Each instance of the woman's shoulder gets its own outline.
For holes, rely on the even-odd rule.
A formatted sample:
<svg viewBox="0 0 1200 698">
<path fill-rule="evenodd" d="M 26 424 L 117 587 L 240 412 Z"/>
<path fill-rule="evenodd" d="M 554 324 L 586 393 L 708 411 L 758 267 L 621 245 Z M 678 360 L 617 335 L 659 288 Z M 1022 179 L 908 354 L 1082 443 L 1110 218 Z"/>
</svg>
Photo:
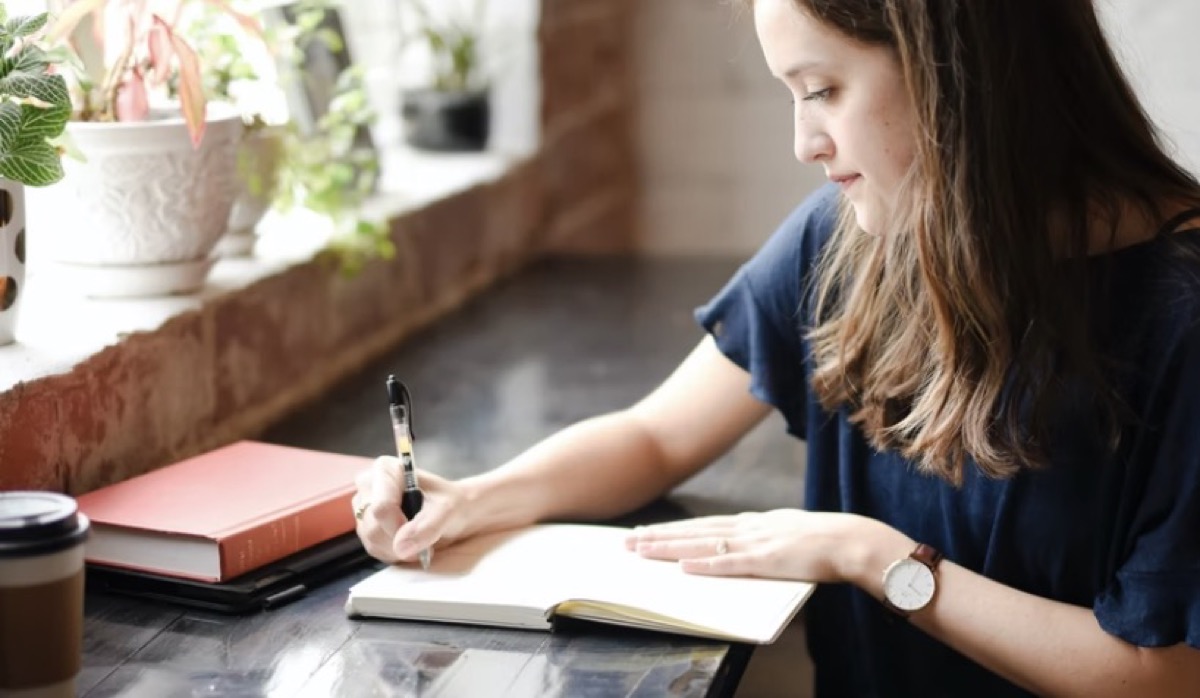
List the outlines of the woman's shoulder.
<svg viewBox="0 0 1200 698">
<path fill-rule="evenodd" d="M 1129 337 L 1148 358 L 1175 351 L 1181 343 L 1192 345 L 1200 341 L 1200 229 L 1160 235 L 1147 242 L 1119 250 L 1113 256 L 1110 301 L 1112 309 L 1112 332 Z"/>
<path fill-rule="evenodd" d="M 1118 282 L 1126 284 L 1126 291 L 1132 293 L 1134 301 L 1156 307 L 1170 315 L 1200 313 L 1200 228 L 1162 234 L 1145 243 L 1116 251 Z"/>
</svg>

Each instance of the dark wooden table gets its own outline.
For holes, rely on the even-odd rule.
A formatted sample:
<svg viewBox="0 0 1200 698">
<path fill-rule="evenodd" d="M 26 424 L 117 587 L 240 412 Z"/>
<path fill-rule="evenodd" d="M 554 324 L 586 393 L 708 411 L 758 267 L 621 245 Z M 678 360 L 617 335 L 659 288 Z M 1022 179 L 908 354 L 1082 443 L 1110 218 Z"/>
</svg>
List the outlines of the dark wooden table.
<svg viewBox="0 0 1200 698">
<path fill-rule="evenodd" d="M 383 380 L 390 371 L 405 380 L 413 392 L 417 457 L 421 467 L 455 478 L 495 466 L 558 428 L 585 417 L 626 406 L 657 384 L 702 336 L 691 310 L 716 292 L 735 269 L 734 263 L 715 261 L 593 260 L 543 263 L 498 286 L 331 392 L 326 399 L 271 429 L 262 440 L 371 457 L 393 449 Z M 92 592 L 86 598 L 85 655 L 78 693 L 88 696 L 315 696 L 506 696 L 623 697 L 732 695 L 752 651 L 746 646 L 580 624 L 551 633 L 402 622 L 349 620 L 341 608 L 349 585 L 373 570 L 365 569 L 328 584 L 279 609 L 243 616 L 225 616 Z M 799 504 L 804 454 L 774 416 L 712 467 L 677 490 L 671 497 L 629 517 L 634 522 Z"/>
</svg>

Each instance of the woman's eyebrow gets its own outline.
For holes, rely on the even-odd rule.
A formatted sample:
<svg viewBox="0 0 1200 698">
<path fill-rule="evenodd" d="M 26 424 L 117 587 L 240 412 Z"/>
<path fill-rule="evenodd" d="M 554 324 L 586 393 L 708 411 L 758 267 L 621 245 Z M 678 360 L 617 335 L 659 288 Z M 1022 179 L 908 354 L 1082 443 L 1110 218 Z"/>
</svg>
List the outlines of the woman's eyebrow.
<svg viewBox="0 0 1200 698">
<path fill-rule="evenodd" d="M 795 64 L 781 74 L 781 78 L 792 78 L 809 71 L 824 66 L 823 62 L 814 59 L 802 61 Z"/>
</svg>

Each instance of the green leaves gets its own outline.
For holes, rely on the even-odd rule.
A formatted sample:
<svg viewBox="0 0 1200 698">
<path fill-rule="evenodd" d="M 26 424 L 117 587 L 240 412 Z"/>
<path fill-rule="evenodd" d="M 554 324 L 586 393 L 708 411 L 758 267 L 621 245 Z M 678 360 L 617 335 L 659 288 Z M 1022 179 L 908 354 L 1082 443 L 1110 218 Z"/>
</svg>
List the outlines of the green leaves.
<svg viewBox="0 0 1200 698">
<path fill-rule="evenodd" d="M 297 205 L 327 217 L 335 227 L 331 248 L 337 252 L 344 272 L 352 273 L 373 256 L 390 257 L 394 252 L 387 227 L 382 222 L 365 218 L 360 208 L 374 189 L 379 173 L 378 157 L 374 150 L 357 139 L 376 118 L 367 99 L 361 66 L 352 66 L 339 74 L 328 112 L 319 119 L 315 133 L 305 134 L 293 126 L 286 135 L 275 206 L 284 212 Z"/>
<path fill-rule="evenodd" d="M 57 62 L 57 54 L 48 53 L 33 43 L 33 39 L 47 24 L 47 14 L 8 19 L 5 13 L 0 13 L 0 75 L 0 176 L 32 186 L 43 186 L 59 181 L 63 175 L 58 146 L 54 142 L 62 133 L 71 113 L 71 103 L 66 83 L 62 76 L 51 73 L 51 66 Z"/>
<path fill-rule="evenodd" d="M 423 41 L 427 47 L 432 61 L 432 86 L 437 90 L 450 92 L 465 91 L 477 86 L 484 79 L 480 44 L 484 26 L 485 0 L 477 0 L 473 18 L 460 17 L 436 21 L 424 3 L 429 0 L 409 0 L 417 23 L 411 37 Z"/>
<path fill-rule="evenodd" d="M 22 100 L 33 100 L 52 106 L 61 106 L 69 111 L 70 105 L 68 90 L 65 81 L 61 75 L 50 74 L 47 69 L 50 63 L 45 52 L 38 47 L 28 46 L 13 60 L 0 63 L 0 96 Z"/>
<path fill-rule="evenodd" d="M 4 33 L 10 36 L 21 38 L 30 36 L 41 30 L 47 23 L 48 15 L 44 12 L 43 14 L 30 17 L 20 17 L 14 18 L 10 21 L 5 19 Z"/>
<path fill-rule="evenodd" d="M 49 110 L 25 104 L 6 102 L 0 105 L 0 176 L 32 186 L 43 186 L 57 182 L 64 176 L 58 149 L 48 139 L 60 134 L 70 109 L 56 114 Z"/>
</svg>

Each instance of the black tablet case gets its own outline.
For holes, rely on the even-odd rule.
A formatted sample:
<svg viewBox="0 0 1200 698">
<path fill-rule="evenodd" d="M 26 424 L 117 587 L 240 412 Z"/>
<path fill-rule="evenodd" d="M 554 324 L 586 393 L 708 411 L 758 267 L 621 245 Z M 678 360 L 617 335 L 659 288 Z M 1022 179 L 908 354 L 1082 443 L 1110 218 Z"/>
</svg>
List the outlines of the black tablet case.
<svg viewBox="0 0 1200 698">
<path fill-rule="evenodd" d="M 86 571 L 86 585 L 89 590 L 119 594 L 230 614 L 244 614 L 277 607 L 303 596 L 311 589 L 363 566 L 371 560 L 355 533 L 348 533 L 226 582 L 210 583 L 88 563 Z"/>
</svg>

